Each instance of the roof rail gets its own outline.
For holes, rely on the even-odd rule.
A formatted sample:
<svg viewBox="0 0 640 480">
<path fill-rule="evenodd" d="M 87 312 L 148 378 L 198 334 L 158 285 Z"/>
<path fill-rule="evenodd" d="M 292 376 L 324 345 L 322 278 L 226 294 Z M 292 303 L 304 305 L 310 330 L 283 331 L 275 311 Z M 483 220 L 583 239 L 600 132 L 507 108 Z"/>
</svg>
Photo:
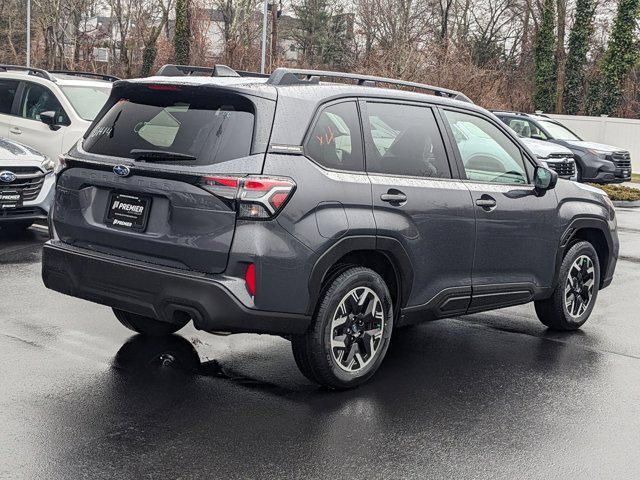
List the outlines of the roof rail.
<svg viewBox="0 0 640 480">
<path fill-rule="evenodd" d="M 16 71 L 23 71 L 28 72 L 29 75 L 39 76 L 39 77 L 55 82 L 55 78 L 50 75 L 47 71 L 42 69 L 23 66 L 0 64 L 0 72 L 6 72 L 11 70 Z"/>
<path fill-rule="evenodd" d="M 158 76 L 188 76 L 202 74 L 214 77 L 246 77 L 269 78 L 269 74 L 247 71 L 235 70 L 225 65 L 219 64 L 212 67 L 178 65 L 168 64 L 161 67 L 156 74 Z"/>
<path fill-rule="evenodd" d="M 473 103 L 469 98 L 460 92 L 426 84 L 383 77 L 365 75 L 331 71 L 301 69 L 277 68 L 271 75 L 267 83 L 273 85 L 294 85 L 317 84 L 321 76 L 322 77 L 356 80 L 358 85 L 367 86 L 374 86 L 379 83 L 382 83 L 432 91 L 435 95 L 464 101 Z"/>
<path fill-rule="evenodd" d="M 49 73 L 54 74 L 60 74 L 72 76 L 77 76 L 91 78 L 97 78 L 105 81 L 114 82 L 120 80 L 120 78 L 112 75 L 80 71 L 60 70 L 50 70 Z"/>
</svg>

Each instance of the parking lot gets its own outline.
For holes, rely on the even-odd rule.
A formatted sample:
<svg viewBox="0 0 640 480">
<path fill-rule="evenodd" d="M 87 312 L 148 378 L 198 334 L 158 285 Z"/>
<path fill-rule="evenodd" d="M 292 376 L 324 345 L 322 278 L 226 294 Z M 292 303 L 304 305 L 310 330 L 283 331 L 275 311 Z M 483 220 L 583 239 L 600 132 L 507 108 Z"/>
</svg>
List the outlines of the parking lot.
<svg viewBox="0 0 640 480">
<path fill-rule="evenodd" d="M 17 239 L 0 233 L 0 374 L 2 390 L 0 397 L 0 478 L 251 478 L 639 478 L 640 461 L 640 210 L 618 209 L 621 255 L 613 285 L 601 293 L 594 314 L 580 332 L 567 334 L 549 332 L 537 321 L 532 305 L 425 324 L 398 332 L 387 358 L 372 382 L 356 390 L 339 393 L 325 391 L 308 382 L 297 370 L 286 339 L 254 335 L 214 336 L 185 327 L 180 336 L 155 341 L 133 336 L 117 322 L 108 308 L 45 290 L 40 278 L 40 248 L 47 235 L 36 227 Z"/>
</svg>

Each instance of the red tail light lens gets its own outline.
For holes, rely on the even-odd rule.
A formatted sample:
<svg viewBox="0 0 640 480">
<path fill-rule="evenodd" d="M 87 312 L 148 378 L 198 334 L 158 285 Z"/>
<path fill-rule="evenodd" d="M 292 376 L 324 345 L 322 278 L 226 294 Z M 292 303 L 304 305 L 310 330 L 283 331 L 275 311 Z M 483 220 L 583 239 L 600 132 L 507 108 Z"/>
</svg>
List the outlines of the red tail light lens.
<svg viewBox="0 0 640 480">
<path fill-rule="evenodd" d="M 218 196 L 228 199 L 235 199 L 240 179 L 236 177 L 203 177 L 202 182 L 202 186 L 208 191 Z"/>
<path fill-rule="evenodd" d="M 249 264 L 245 273 L 245 281 L 247 289 L 251 295 L 251 296 L 255 296 L 256 281 L 255 270 L 255 264 Z"/>
<path fill-rule="evenodd" d="M 201 186 L 213 194 L 225 199 L 237 201 L 239 218 L 252 219 L 270 219 L 277 215 L 294 192 L 296 185 L 291 179 L 284 178 L 249 176 L 245 177 L 219 176 L 208 176 L 202 178 Z"/>
</svg>

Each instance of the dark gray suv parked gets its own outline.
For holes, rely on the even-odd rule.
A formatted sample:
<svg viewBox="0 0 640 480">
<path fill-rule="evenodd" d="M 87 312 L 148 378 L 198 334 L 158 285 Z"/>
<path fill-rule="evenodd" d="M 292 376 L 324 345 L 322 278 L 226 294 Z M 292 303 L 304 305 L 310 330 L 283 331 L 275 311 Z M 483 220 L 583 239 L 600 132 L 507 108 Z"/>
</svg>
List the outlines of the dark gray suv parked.
<svg viewBox="0 0 640 480">
<path fill-rule="evenodd" d="M 622 183 L 631 180 L 632 169 L 630 153 L 624 149 L 609 145 L 585 141 L 559 122 L 544 115 L 536 115 L 517 112 L 503 112 L 495 111 L 495 115 L 505 123 L 525 137 L 557 144 L 572 150 L 576 165 L 576 173 L 577 181 L 601 184 Z"/>
<path fill-rule="evenodd" d="M 157 77 L 115 83 L 111 97 L 83 139 L 64 159 L 50 222 L 53 238 L 43 249 L 43 280 L 50 289 L 113 307 L 116 316 L 126 327 L 146 335 L 172 334 L 191 320 L 196 328 L 211 332 L 256 332 L 282 335 L 291 340 L 295 360 L 306 377 L 331 388 L 349 388 L 370 378 L 382 362 L 395 328 L 425 320 L 459 315 L 534 301 L 539 318 L 549 328 L 577 330 L 589 317 L 599 291 L 611 282 L 618 253 L 615 213 L 607 196 L 598 189 L 558 179 L 555 173 L 537 164 L 513 133 L 494 116 L 456 92 L 425 85 L 331 72 L 278 69 L 267 79 L 218 67 L 210 70 L 170 66 Z M 379 83 L 430 90 L 434 95 L 380 88 Z M 346 82 L 320 83 L 321 76 Z"/>
</svg>

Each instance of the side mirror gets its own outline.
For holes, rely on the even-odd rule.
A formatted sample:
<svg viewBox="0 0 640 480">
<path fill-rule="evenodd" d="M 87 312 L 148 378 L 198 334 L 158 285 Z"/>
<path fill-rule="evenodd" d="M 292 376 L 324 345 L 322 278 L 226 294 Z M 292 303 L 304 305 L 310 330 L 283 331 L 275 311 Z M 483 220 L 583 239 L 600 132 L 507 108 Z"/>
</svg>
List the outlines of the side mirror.
<svg viewBox="0 0 640 480">
<path fill-rule="evenodd" d="M 558 176 L 556 172 L 552 170 L 542 166 L 536 166 L 534 173 L 534 185 L 537 191 L 544 191 L 552 189 L 556 186 Z"/>
<path fill-rule="evenodd" d="M 40 118 L 41 122 L 47 125 L 48 125 L 51 130 L 57 130 L 61 127 L 56 123 L 56 112 L 52 111 L 46 111 L 40 113 Z"/>
</svg>

